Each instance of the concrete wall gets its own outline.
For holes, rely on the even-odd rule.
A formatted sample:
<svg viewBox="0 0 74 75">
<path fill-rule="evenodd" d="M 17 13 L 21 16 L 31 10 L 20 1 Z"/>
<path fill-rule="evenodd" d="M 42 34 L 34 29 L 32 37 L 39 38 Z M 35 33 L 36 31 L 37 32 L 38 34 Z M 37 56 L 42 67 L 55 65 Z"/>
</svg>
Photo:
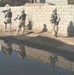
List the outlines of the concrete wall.
<svg viewBox="0 0 74 75">
<path fill-rule="evenodd" d="M 11 25 L 15 28 L 17 28 L 18 22 L 19 21 L 13 21 L 13 20 L 16 16 L 17 15 L 21 12 L 20 11 L 24 9 L 26 14 L 27 14 L 26 23 L 27 26 L 29 24 L 29 20 L 31 25 L 32 25 L 32 29 L 38 31 L 42 31 L 43 27 L 44 28 L 43 24 L 46 24 L 46 27 L 49 32 L 53 31 L 52 30 L 52 24 L 50 23 L 50 19 L 52 12 L 56 7 L 58 11 L 58 13 L 60 16 L 61 20 L 59 24 L 59 30 L 58 34 L 61 35 L 65 36 L 69 35 L 70 36 L 74 36 L 74 6 L 72 5 L 63 5 L 59 6 L 61 5 L 52 6 L 47 3 L 35 3 L 31 4 L 25 4 L 24 6 L 12 7 L 11 8 L 13 15 L 12 21 L 13 25 Z M 10 8 L 8 7 L 1 7 L 0 9 L 1 14 L 0 12 L 1 17 L 0 15 L 0 22 L 1 20 L 0 25 L 3 26 L 4 17 L 4 13 L 1 12 L 1 11 Z"/>
<path fill-rule="evenodd" d="M 69 33 L 69 35 L 74 35 L 74 24 L 73 26 L 74 18 L 74 8 L 73 10 L 74 6 L 72 5 L 63 5 L 59 6 L 61 5 L 53 6 L 50 5 L 46 3 L 44 4 L 31 4 L 33 5 L 29 4 L 31 5 L 26 4 L 24 7 L 24 10 L 25 8 L 27 15 L 29 21 L 30 19 L 33 24 L 33 29 L 36 29 L 41 31 L 44 27 L 43 28 L 43 24 L 46 24 L 47 28 L 47 29 L 50 33 L 52 30 L 52 24 L 50 23 L 50 19 L 52 12 L 56 7 L 57 9 L 61 19 L 59 26 L 59 35 L 65 35 L 66 37 Z M 67 35 L 67 31 L 68 33 Z"/>
</svg>

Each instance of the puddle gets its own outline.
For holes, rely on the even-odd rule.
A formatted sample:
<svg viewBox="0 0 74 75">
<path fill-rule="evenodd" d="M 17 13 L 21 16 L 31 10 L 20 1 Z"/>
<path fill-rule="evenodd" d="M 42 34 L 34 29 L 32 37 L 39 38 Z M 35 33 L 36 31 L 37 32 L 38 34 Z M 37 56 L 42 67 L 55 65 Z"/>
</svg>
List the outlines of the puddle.
<svg viewBox="0 0 74 75">
<path fill-rule="evenodd" d="M 74 75 L 74 61 L 73 59 L 71 60 L 68 58 L 53 52 L 48 51 L 44 50 L 40 50 L 36 48 L 29 47 L 24 45 L 19 44 L 11 43 L 8 41 L 4 40 L 0 40 L 0 75 Z"/>
</svg>

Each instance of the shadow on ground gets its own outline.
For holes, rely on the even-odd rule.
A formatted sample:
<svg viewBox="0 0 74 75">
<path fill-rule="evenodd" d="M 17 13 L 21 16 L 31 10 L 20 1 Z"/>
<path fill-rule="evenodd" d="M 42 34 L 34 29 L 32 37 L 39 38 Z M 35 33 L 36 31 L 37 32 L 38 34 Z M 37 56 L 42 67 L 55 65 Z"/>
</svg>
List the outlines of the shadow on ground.
<svg viewBox="0 0 74 75">
<path fill-rule="evenodd" d="M 19 44 L 23 45 L 37 49 L 47 51 L 52 53 L 56 53 L 54 54 L 62 56 L 66 59 L 72 61 L 74 61 L 74 51 L 66 50 L 67 49 L 57 48 L 62 45 L 66 45 L 68 47 L 69 46 L 70 47 L 74 47 L 74 45 L 70 45 L 62 42 L 55 39 L 50 38 L 42 36 L 31 37 L 23 35 L 18 35 L 20 36 L 9 36 L 5 37 L 7 36 L 3 37 L 0 37 L 1 40 L 6 40 L 10 42 L 15 44 Z M 21 39 L 21 37 L 23 38 L 25 39 Z M 18 37 L 18 38 L 17 39 L 17 37 Z"/>
</svg>

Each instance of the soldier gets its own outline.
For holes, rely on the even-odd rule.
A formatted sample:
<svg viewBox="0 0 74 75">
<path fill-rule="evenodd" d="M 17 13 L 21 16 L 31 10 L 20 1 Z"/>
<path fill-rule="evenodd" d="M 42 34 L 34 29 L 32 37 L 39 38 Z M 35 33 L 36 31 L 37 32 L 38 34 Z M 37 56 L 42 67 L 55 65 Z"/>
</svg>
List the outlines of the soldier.
<svg viewBox="0 0 74 75">
<path fill-rule="evenodd" d="M 21 59 L 22 60 L 24 60 L 26 56 L 25 48 L 26 47 L 22 45 L 18 45 L 18 50 L 16 50 L 16 51 L 18 55 Z"/>
<path fill-rule="evenodd" d="M 55 34 L 53 35 L 57 37 L 59 27 L 58 27 L 60 19 L 60 17 L 58 13 L 57 14 L 57 10 L 56 8 L 53 12 L 53 14 L 51 16 L 51 20 L 50 21 L 53 25 L 53 27 L 52 32 L 53 30 Z"/>
<path fill-rule="evenodd" d="M 8 9 L 6 13 L 5 14 L 5 18 L 4 25 L 5 23 L 4 30 L 2 31 L 6 31 L 7 25 L 8 23 L 10 26 L 9 33 L 11 31 L 11 27 L 12 21 L 11 23 L 12 14 L 11 9 Z"/>
<path fill-rule="evenodd" d="M 2 52 L 11 56 L 12 52 L 12 44 L 8 41 L 4 41 L 5 46 L 1 46 Z"/>
<path fill-rule="evenodd" d="M 57 55 L 53 55 L 55 56 L 50 56 L 49 58 L 50 62 L 50 66 L 52 70 L 54 70 L 56 65 L 56 61 L 57 63 L 58 61 Z"/>
<path fill-rule="evenodd" d="M 19 15 L 14 19 L 15 21 L 18 17 L 19 23 L 17 31 L 17 35 L 21 29 L 22 27 L 22 32 L 24 35 L 25 26 L 26 14 L 24 12 L 26 11 L 22 10 L 24 11 L 21 11 L 21 15 Z"/>
</svg>

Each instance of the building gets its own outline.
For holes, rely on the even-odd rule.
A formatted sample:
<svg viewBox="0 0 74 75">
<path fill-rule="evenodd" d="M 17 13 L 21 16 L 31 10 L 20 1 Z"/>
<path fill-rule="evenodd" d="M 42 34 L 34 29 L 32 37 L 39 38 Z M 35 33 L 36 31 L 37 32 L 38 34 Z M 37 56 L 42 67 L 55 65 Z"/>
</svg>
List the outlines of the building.
<svg viewBox="0 0 74 75">
<path fill-rule="evenodd" d="M 74 4 L 74 0 L 68 0 L 68 4 Z"/>
<path fill-rule="evenodd" d="M 29 3 L 36 3 L 34 2 L 43 3 L 49 3 L 57 5 L 61 5 L 74 4 L 74 0 L 1 0 L 0 3 L 1 6 L 7 4 L 8 4 L 12 6 L 19 6 L 24 4 L 28 2 Z"/>
<path fill-rule="evenodd" d="M 74 4 L 74 0 L 46 0 L 46 2 L 48 2 L 58 5 L 63 4 L 61 5 L 66 4 L 68 5 L 69 4 Z"/>
<path fill-rule="evenodd" d="M 25 4 L 26 2 L 30 2 L 30 0 L 1 0 L 1 2 L 5 3 L 3 4 L 8 4 L 12 6 L 19 6 Z"/>
</svg>

